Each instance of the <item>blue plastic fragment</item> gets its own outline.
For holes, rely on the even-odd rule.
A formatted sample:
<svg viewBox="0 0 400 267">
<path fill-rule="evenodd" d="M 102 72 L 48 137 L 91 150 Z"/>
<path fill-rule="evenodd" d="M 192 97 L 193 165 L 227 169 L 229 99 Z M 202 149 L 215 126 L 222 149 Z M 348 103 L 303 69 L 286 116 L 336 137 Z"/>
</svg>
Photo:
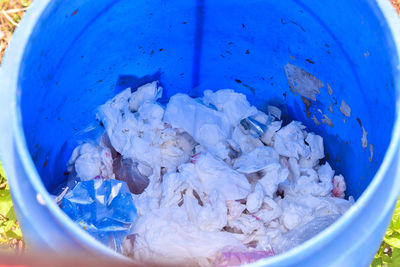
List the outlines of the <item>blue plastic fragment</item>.
<svg viewBox="0 0 400 267">
<path fill-rule="evenodd" d="M 108 180 L 101 178 L 92 180 L 79 182 L 75 187 L 64 196 L 62 203 L 62 208 L 69 217 L 102 243 L 118 252 L 122 252 L 122 241 L 130 232 L 131 228 L 137 217 L 137 212 L 133 202 L 132 196 L 125 182 L 112 179 Z"/>
<path fill-rule="evenodd" d="M 250 117 L 243 119 L 240 122 L 240 123 L 247 132 L 254 137 L 257 138 L 261 137 L 266 132 L 267 128 L 270 123 L 270 119 L 267 123 L 268 124 L 263 124 L 254 119 Z"/>
</svg>

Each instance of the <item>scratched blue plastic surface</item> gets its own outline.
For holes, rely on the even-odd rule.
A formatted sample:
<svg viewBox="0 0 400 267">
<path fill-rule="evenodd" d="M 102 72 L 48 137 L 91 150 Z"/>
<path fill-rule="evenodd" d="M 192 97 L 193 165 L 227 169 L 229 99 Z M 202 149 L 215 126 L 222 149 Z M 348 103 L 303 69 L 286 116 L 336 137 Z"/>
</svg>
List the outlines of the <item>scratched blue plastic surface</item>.
<svg viewBox="0 0 400 267">
<path fill-rule="evenodd" d="M 59 251 L 65 246 L 116 256 L 77 227 L 51 202 L 46 190 L 52 192 L 65 178 L 65 165 L 73 148 L 69 140 L 92 121 L 95 108 L 127 86 L 135 87 L 158 78 L 165 89 L 163 101 L 179 91 L 198 97 L 206 89 L 230 88 L 246 94 L 251 103 L 264 110 L 268 104 L 278 105 L 284 112 L 284 120 L 296 119 L 303 122 L 309 129 L 324 137 L 328 160 L 338 172 L 344 175 L 348 183 L 347 195 L 353 195 L 358 203 L 343 218 L 309 242 L 285 254 L 259 263 L 281 266 L 367 265 L 377 249 L 388 222 L 400 189 L 397 173 L 399 132 L 397 104 L 399 99 L 399 48 L 400 24 L 388 0 L 364 1 L 327 0 L 323 1 L 299 0 L 275 1 L 271 0 L 229 1 L 188 0 L 183 1 L 150 0 L 127 1 L 105 0 L 35 1 L 21 23 L 7 52 L 1 71 L 0 123 L 3 130 L 0 149 L 21 224 L 28 243 Z M 289 88 L 284 68 L 289 62 L 319 79 L 324 85 L 310 107 L 308 118 L 305 105 L 299 94 L 293 94 Z M 345 116 L 338 110 L 343 100 L 352 108 L 350 117 Z M 362 126 L 367 133 L 368 145 L 364 150 L 361 144 Z M 41 195 L 47 205 L 37 204 L 37 194 Z M 324 115 L 332 120 L 332 127 L 323 123 Z M 312 119 L 313 115 L 320 122 L 318 126 Z M 329 94 L 328 83 L 334 92 Z"/>
</svg>

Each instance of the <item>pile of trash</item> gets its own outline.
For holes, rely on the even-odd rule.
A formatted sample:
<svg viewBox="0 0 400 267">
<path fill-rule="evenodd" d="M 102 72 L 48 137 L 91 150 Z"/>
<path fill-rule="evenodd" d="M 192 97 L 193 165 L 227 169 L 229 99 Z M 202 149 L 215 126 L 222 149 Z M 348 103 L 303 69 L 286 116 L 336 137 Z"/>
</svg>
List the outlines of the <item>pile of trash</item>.
<svg viewBox="0 0 400 267">
<path fill-rule="evenodd" d="M 324 159 L 324 146 L 322 137 L 307 131 L 301 122 L 295 121 L 283 126 L 280 109 L 270 105 L 266 114 L 250 105 L 245 95 L 226 89 L 214 92 L 206 90 L 202 98 L 192 98 L 184 94 L 175 94 L 165 106 L 157 102 L 163 90 L 156 81 L 137 88 L 133 93 L 129 87 L 98 108 L 96 115 L 101 133 L 97 139 L 83 140 L 74 150 L 68 164 L 70 179 L 56 198 L 63 210 L 80 226 L 106 245 L 119 252 L 143 262 L 169 264 L 180 264 L 206 266 L 231 266 L 252 262 L 284 252 L 304 242 L 330 225 L 354 203 L 354 198 L 344 199 L 346 187 L 344 176 L 338 175 Z"/>
</svg>

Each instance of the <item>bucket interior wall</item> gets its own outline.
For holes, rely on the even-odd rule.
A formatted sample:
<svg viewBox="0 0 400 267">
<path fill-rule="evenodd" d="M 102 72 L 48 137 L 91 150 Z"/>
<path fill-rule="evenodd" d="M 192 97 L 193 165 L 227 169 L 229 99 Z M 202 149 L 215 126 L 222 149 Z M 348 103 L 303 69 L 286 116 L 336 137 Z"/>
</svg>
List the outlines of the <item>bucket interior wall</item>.
<svg viewBox="0 0 400 267">
<path fill-rule="evenodd" d="M 381 28 L 367 1 L 288 1 L 257 0 L 245 1 L 174 1 L 158 0 L 118 1 L 104 0 L 88 1 L 74 0 L 68 1 L 54 0 L 43 14 L 31 37 L 20 72 L 21 114 L 28 147 L 38 171 L 47 189 L 51 192 L 65 179 L 66 163 L 72 152 L 74 135 L 95 120 L 95 108 L 126 87 L 135 87 L 158 78 L 164 88 L 163 102 L 179 91 L 200 97 L 205 89 L 231 88 L 246 95 L 251 103 L 264 111 L 269 104 L 277 105 L 283 110 L 286 122 L 292 119 L 301 121 L 312 131 L 323 136 L 328 161 L 337 172 L 344 175 L 348 183 L 348 194 L 357 198 L 369 184 L 378 168 L 390 141 L 394 118 L 395 97 L 390 58 L 393 45 Z M 287 70 L 293 79 L 294 87 L 305 81 L 319 84 L 320 93 L 315 95 L 315 100 L 302 98 L 300 93 L 289 87 Z M 352 109 L 349 118 L 339 110 L 343 100 Z M 363 133 L 362 127 L 367 133 L 368 145 L 363 149 L 361 140 Z"/>
</svg>

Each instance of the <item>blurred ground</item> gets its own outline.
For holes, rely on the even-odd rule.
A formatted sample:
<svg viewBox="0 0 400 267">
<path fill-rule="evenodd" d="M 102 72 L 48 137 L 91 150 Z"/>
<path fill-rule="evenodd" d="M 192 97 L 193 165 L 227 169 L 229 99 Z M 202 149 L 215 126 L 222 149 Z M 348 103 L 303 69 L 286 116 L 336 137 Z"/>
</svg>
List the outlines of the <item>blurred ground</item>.
<svg viewBox="0 0 400 267">
<path fill-rule="evenodd" d="M 18 25 L 25 11 L 29 6 L 32 1 L 30 0 L 0 0 L 0 60 L 1 62 L 6 47 L 10 39 L 13 32 Z"/>
<path fill-rule="evenodd" d="M 13 205 L 7 181 L 5 177 L 4 173 L 1 168 L 1 163 L 0 166 L 0 248 L 5 249 L 10 249 L 19 252 L 24 250 L 24 244 L 22 240 L 22 233 L 16 219 L 13 208 Z"/>
<path fill-rule="evenodd" d="M 391 0 L 392 5 L 393 5 L 399 14 L 400 14 L 400 0 Z"/>
<path fill-rule="evenodd" d="M 24 250 L 24 245 L 20 228 L 18 224 L 13 210 L 13 206 L 8 185 L 0 162 L 0 248 L 5 249 L 10 249 L 14 251 L 20 252 Z M 5 50 L 13 32 L 18 25 L 22 17 L 32 1 L 30 0 L 0 0 L 0 63 L 1 61 Z"/>
</svg>

